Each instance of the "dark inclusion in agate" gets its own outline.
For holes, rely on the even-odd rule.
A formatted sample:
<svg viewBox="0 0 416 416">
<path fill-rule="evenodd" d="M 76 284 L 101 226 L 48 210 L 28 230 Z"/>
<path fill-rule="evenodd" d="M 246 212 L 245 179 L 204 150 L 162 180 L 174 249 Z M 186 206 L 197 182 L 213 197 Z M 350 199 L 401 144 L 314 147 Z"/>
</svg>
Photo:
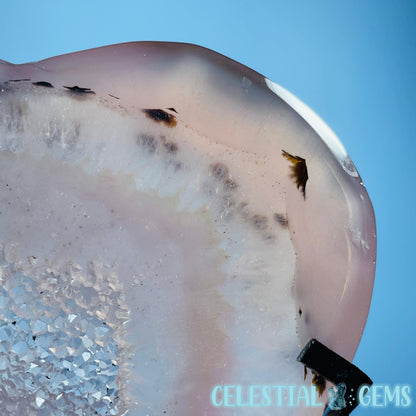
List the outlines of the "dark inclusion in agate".
<svg viewBox="0 0 416 416">
<path fill-rule="evenodd" d="M 176 120 L 175 116 L 170 114 L 163 110 L 159 109 L 146 109 L 142 111 L 150 118 L 156 122 L 161 122 L 168 126 L 169 127 L 174 127 L 176 124 Z"/>
<path fill-rule="evenodd" d="M 294 180 L 298 189 L 300 189 L 305 199 L 306 193 L 306 183 L 308 179 L 308 173 L 305 159 L 299 156 L 294 156 L 283 150 L 282 149 L 282 154 L 286 159 L 290 161 L 292 165 L 291 168 L 292 173 L 290 175 Z"/>
<path fill-rule="evenodd" d="M 375 224 L 371 203 L 355 167 L 337 137 L 309 108 L 280 86 L 248 68 L 210 50 L 187 44 L 140 42 L 104 47 L 19 66 L 0 61 L 0 366 L 2 415 L 23 415 L 148 415 L 223 415 L 225 410 L 210 403 L 211 388 L 218 384 L 298 385 L 316 383 L 296 359 L 301 347 L 313 337 L 347 360 L 352 360 L 364 328 L 372 292 L 375 262 Z M 278 415 L 321 415 L 324 408 L 282 407 Z M 265 408 L 233 408 L 236 415 L 265 415 Z M 324 403 L 327 399 L 328 383 L 319 382 Z"/>
<path fill-rule="evenodd" d="M 34 82 L 33 85 L 38 86 L 49 88 L 53 88 L 53 85 L 51 83 L 43 81 L 37 81 L 39 82 Z"/>
<path fill-rule="evenodd" d="M 64 88 L 68 90 L 72 93 L 81 95 L 84 94 L 94 94 L 96 93 L 89 88 L 80 87 L 76 85 L 71 87 L 67 86 L 64 86 Z"/>
</svg>

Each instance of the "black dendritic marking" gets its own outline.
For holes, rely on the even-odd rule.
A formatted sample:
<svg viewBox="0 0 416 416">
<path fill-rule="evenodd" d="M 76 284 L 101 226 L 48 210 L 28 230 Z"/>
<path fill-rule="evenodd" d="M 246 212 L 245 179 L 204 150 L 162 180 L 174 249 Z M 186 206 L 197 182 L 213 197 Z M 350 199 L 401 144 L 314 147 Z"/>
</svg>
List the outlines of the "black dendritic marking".
<svg viewBox="0 0 416 416">
<path fill-rule="evenodd" d="M 172 142 L 167 142 L 163 144 L 164 148 L 170 153 L 176 153 L 178 149 L 178 145 Z"/>
<path fill-rule="evenodd" d="M 274 220 L 284 227 L 288 225 L 288 220 L 287 215 L 279 213 L 275 213 L 273 216 Z"/>
<path fill-rule="evenodd" d="M 232 191 L 236 188 L 237 188 L 238 184 L 232 179 L 227 166 L 223 163 L 222 162 L 218 162 L 210 165 L 212 176 L 213 174 L 214 178 L 223 183 L 225 190 Z"/>
<path fill-rule="evenodd" d="M 71 87 L 67 86 L 62 86 L 71 92 L 77 94 L 94 94 L 96 93 L 89 88 L 87 88 L 76 86 Z"/>
<path fill-rule="evenodd" d="M 31 83 L 36 86 L 39 86 L 49 88 L 54 88 L 54 87 L 51 83 L 44 81 L 40 81 L 36 82 Z"/>
<path fill-rule="evenodd" d="M 12 79 L 7 81 L 12 82 L 18 82 L 27 81 L 31 81 L 31 79 L 25 78 L 23 79 Z"/>
<path fill-rule="evenodd" d="M 234 189 L 238 187 L 238 184 L 233 180 L 229 178 L 228 178 L 223 181 L 225 189 L 229 191 L 233 191 Z"/>
<path fill-rule="evenodd" d="M 266 216 L 264 216 L 256 214 L 252 218 L 252 222 L 255 227 L 260 230 L 265 230 L 267 227 L 267 223 L 268 221 Z"/>
<path fill-rule="evenodd" d="M 299 156 L 294 156 L 290 154 L 284 150 L 282 150 L 282 154 L 285 158 L 291 162 L 291 169 L 292 173 L 290 175 L 294 180 L 298 189 L 300 189 L 302 193 L 304 198 L 306 197 L 306 183 L 308 179 L 308 173 L 306 164 L 306 160 Z"/>
<path fill-rule="evenodd" d="M 228 171 L 228 167 L 224 164 L 220 162 L 218 162 L 216 163 L 211 165 L 211 171 L 213 175 L 217 180 L 222 181 L 229 175 Z"/>
<path fill-rule="evenodd" d="M 156 122 L 161 122 L 169 127 L 173 127 L 177 124 L 175 116 L 170 114 L 163 110 L 159 109 L 144 109 L 143 112 L 150 118 Z"/>
<path fill-rule="evenodd" d="M 153 154 L 155 153 L 157 146 L 156 140 L 155 140 L 153 136 L 142 134 L 138 139 L 138 144 L 144 148 L 148 153 Z"/>
<path fill-rule="evenodd" d="M 150 154 L 154 154 L 158 148 L 164 150 L 168 153 L 173 155 L 176 154 L 179 148 L 177 144 L 173 142 L 168 142 L 165 136 L 160 136 L 160 140 L 162 145 L 162 147 L 157 139 L 151 135 L 147 134 L 141 134 L 138 139 L 138 144 L 146 150 Z"/>
<path fill-rule="evenodd" d="M 165 136 L 161 136 L 161 140 L 163 144 L 164 149 L 169 153 L 171 154 L 175 154 L 178 150 L 178 146 L 176 143 L 167 141 Z"/>
</svg>

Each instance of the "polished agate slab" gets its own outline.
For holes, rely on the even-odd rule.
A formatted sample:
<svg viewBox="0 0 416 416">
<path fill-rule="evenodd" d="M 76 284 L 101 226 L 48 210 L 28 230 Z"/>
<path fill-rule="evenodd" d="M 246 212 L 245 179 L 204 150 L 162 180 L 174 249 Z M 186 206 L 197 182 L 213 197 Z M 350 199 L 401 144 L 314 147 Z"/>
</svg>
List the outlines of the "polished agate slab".
<svg viewBox="0 0 416 416">
<path fill-rule="evenodd" d="M 351 361 L 365 327 L 373 285 L 376 247 L 374 214 L 371 203 L 354 165 L 336 136 L 314 113 L 290 93 L 258 73 L 213 51 L 187 44 L 140 42 L 103 47 L 22 65 L 0 62 L 0 229 L 1 241 L 0 338 L 0 398 L 4 414 L 105 415 L 261 415 L 276 414 L 273 408 L 217 408 L 210 402 L 213 385 L 236 384 L 311 385 L 311 373 L 304 382 L 304 368 L 295 358 L 303 346 L 312 336 Z M 281 407 L 278 415 L 322 415 L 323 408 Z"/>
</svg>

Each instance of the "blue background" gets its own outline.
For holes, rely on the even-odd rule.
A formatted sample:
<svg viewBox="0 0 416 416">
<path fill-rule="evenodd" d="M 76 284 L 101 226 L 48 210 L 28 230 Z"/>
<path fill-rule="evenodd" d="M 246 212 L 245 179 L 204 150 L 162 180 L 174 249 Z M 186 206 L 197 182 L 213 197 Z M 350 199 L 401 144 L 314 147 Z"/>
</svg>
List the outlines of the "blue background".
<svg viewBox="0 0 416 416">
<path fill-rule="evenodd" d="M 15 63 L 38 60 L 60 54 L 115 43 L 138 40 L 158 40 L 191 42 L 216 50 L 258 71 L 295 94 L 322 117 L 341 139 L 363 178 L 375 208 L 378 233 L 378 256 L 375 288 L 367 326 L 354 362 L 378 383 L 395 384 L 411 384 L 414 404 L 408 409 L 359 408 L 352 414 L 359 416 L 413 415 L 416 407 L 415 324 L 416 274 L 413 267 L 415 258 L 415 149 L 416 131 L 414 119 L 416 108 L 416 2 L 409 0 L 317 0 L 187 1 L 122 1 L 118 2 L 61 0 L 34 2 L 33 1 L 1 1 L 0 58 Z"/>
</svg>

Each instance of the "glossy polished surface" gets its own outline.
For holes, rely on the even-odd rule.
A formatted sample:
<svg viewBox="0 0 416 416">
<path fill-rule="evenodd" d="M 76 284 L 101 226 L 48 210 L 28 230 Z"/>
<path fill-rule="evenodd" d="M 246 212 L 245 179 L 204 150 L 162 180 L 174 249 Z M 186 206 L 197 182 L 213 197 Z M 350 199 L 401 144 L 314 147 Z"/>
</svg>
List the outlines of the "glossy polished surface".
<svg viewBox="0 0 416 416">
<path fill-rule="evenodd" d="M 67 371 L 94 382 L 88 392 L 75 389 L 75 400 L 65 400 L 64 411 L 100 408 L 104 413 L 130 410 L 137 415 L 161 412 L 207 414 L 224 414 L 209 402 L 212 385 L 228 383 L 303 384 L 303 368 L 294 360 L 302 345 L 313 336 L 348 359 L 353 357 L 365 325 L 373 284 L 375 253 L 375 225 L 371 204 L 356 170 L 337 138 L 313 113 L 289 93 L 256 72 L 211 51 L 191 45 L 158 43 L 129 43 L 66 55 L 32 64 L 20 65 L 0 64 L 0 122 L 2 195 L 0 220 L 7 305 L 13 303 L 13 317 L 6 315 L 11 306 L 3 307 L 3 324 L 13 340 L 3 354 L 8 359 L 33 351 L 24 363 L 41 367 L 40 375 L 46 377 L 45 363 L 53 364 L 56 372 Z M 50 384 L 43 398 L 35 388 L 31 402 L 35 409 L 58 408 L 58 391 Z M 53 328 L 46 318 L 43 335 L 52 334 L 53 346 L 41 347 L 33 328 L 40 316 L 67 321 Z M 117 367 L 116 392 L 99 385 L 102 365 Z M 9 406 L 23 406 L 15 372 L 8 375 L 14 387 L 8 395 Z M 66 339 L 83 341 L 83 349 L 58 354 L 53 351 Z M 89 335 L 97 319 L 111 327 L 107 341 Z M 86 370 L 76 362 L 83 353 L 103 356 Z M 297 409 L 295 414 L 321 414 L 323 409 Z M 57 305 L 60 294 L 73 303 L 69 309 Z M 45 290 L 37 290 L 47 282 L 46 274 L 55 276 Z M 57 302 L 49 316 L 44 309 L 49 302 Z M 23 330 L 16 330 L 13 323 L 26 319 Z M 253 409 L 242 409 L 237 414 L 253 414 Z M 27 317 L 20 309 L 23 303 L 30 312 Z"/>
</svg>

